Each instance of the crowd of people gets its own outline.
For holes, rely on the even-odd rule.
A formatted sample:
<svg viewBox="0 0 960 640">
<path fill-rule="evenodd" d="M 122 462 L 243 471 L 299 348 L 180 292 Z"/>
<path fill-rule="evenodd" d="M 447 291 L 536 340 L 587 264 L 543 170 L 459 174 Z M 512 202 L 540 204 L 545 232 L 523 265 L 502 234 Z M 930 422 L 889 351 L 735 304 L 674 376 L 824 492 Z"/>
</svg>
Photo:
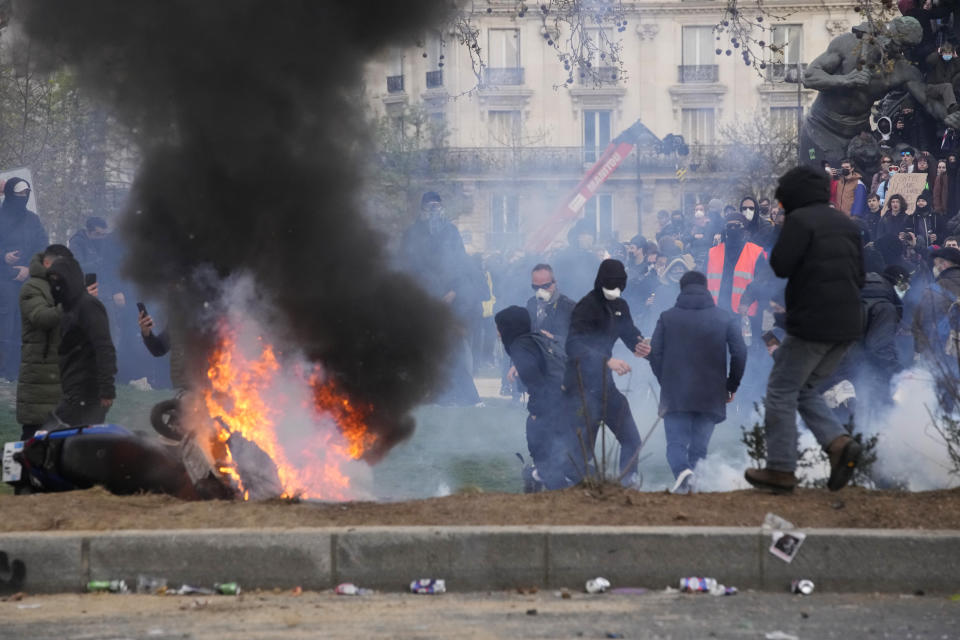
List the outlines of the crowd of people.
<svg viewBox="0 0 960 640">
<path fill-rule="evenodd" d="M 71 236 L 67 244 L 48 244 L 48 235 L 40 217 L 28 208 L 32 188 L 28 181 L 14 176 L 4 182 L 0 216 L 0 252 L 9 276 L 0 280 L 0 377 L 16 381 L 16 416 L 25 440 L 41 428 L 103 423 L 116 395 L 117 379 L 127 382 L 138 377 L 150 378 L 159 386 L 169 386 L 168 379 L 143 345 L 153 339 L 151 326 L 143 327 L 144 315 L 128 302 L 132 288 L 120 276 L 121 248 L 103 217 L 88 217 L 84 227 Z M 137 331 L 138 314 L 142 324 Z"/>
<path fill-rule="evenodd" d="M 727 403 L 746 409 L 765 401 L 771 467 L 748 481 L 774 488 L 789 488 L 793 472 L 796 409 L 839 466 L 855 459 L 849 434 L 893 405 L 891 382 L 895 374 L 918 363 L 942 374 L 955 372 L 960 310 L 960 250 L 955 237 L 936 223 L 905 225 L 929 208 L 922 193 L 913 214 L 896 193 L 886 197 L 886 209 L 849 159 L 838 168 L 798 168 L 783 178 L 774 199 L 747 195 L 730 205 L 715 197 L 696 204 L 689 219 L 682 211 L 659 211 L 657 232 L 625 242 L 599 242 L 593 228 L 581 219 L 569 232 L 567 247 L 542 256 L 519 251 L 471 257 L 436 191 L 423 194 L 419 219 L 403 234 L 399 259 L 427 290 L 448 304 L 462 330 L 431 403 L 464 406 L 483 405 L 473 379 L 480 366 L 493 366 L 502 376 L 501 394 L 528 400 L 527 439 L 538 482 L 548 488 L 562 487 L 591 472 L 590 452 L 602 424 L 612 431 L 621 446 L 619 476 L 626 484 L 637 483 L 640 436 L 627 398 L 614 380 L 633 371 L 627 353 L 650 362 L 640 369 L 661 384 L 660 410 L 667 434 L 667 458 L 680 492 L 690 491 L 694 467 L 705 455 L 714 425 L 726 419 Z M 27 208 L 31 185 L 17 177 L 5 182 L 0 210 L 0 250 L 10 274 L 0 289 L 1 366 L 5 378 L 18 380 L 17 411 L 25 438 L 43 425 L 102 423 L 114 399 L 116 380 L 130 380 L 150 358 L 172 351 L 168 333 L 153 334 L 152 317 L 129 307 L 129 292 L 119 275 L 120 249 L 104 220 L 94 217 L 64 245 L 49 244 L 41 219 Z M 956 385 L 939 384 L 942 408 L 952 411 Z M 905 152 L 902 166 L 923 170 L 922 159 Z"/>
<path fill-rule="evenodd" d="M 746 410 L 765 401 L 767 424 L 791 425 L 799 403 L 802 417 L 838 465 L 855 457 L 848 448 L 855 427 L 874 425 L 893 404 L 892 380 L 897 373 L 920 364 L 939 376 L 957 369 L 949 350 L 950 326 L 942 320 L 960 314 L 960 249 L 955 236 L 938 226 L 904 226 L 929 206 L 921 196 L 916 214 L 879 209 L 876 191 L 867 191 L 851 160 L 843 160 L 837 170 L 804 167 L 797 186 L 781 187 L 774 199 L 747 195 L 732 205 L 715 198 L 696 204 L 691 218 L 678 211 L 658 213 L 658 231 L 626 242 L 598 243 L 593 229 L 582 221 L 570 230 L 567 247 L 546 255 L 530 255 L 518 250 L 480 260 L 468 255 L 455 225 L 445 218 L 439 194 L 425 193 L 421 218 L 403 237 L 408 270 L 444 280 L 431 286 L 438 296 L 451 303 L 464 328 L 463 347 L 451 361 L 450 384 L 432 400 L 438 403 L 472 405 L 480 401 L 470 373 L 490 362 L 502 373 L 501 394 L 529 398 L 528 445 L 534 461 L 571 456 L 581 445 L 590 452 L 600 422 L 609 426 L 621 445 L 621 476 L 629 481 L 637 471 L 634 455 L 641 442 L 626 398 L 617 388 L 612 374 L 627 374 L 633 367 L 613 354 L 618 338 L 633 354 L 649 358 L 652 373 L 661 384 L 661 408 L 667 432 L 669 462 L 682 492 L 690 489 L 693 467 L 704 457 L 713 425 L 725 419 L 727 400 Z M 795 430 L 773 427 L 772 449 L 776 488 L 790 485 L 795 463 Z M 538 464 L 539 478 L 552 489 L 587 469 L 573 470 L 568 462 Z M 780 241 L 795 209 L 819 205 L 811 231 L 799 232 L 795 222 L 789 249 Z M 787 283 L 794 272 L 814 283 L 804 288 L 802 329 L 790 325 L 800 302 Z M 829 236 L 818 254 L 812 247 L 814 237 L 839 219 L 846 239 L 837 246 Z M 951 385 L 938 384 L 942 408 L 952 410 Z M 801 363 L 778 372 L 778 349 Z M 548 421 L 576 425 L 559 436 L 543 419 L 549 407 Z"/>
</svg>

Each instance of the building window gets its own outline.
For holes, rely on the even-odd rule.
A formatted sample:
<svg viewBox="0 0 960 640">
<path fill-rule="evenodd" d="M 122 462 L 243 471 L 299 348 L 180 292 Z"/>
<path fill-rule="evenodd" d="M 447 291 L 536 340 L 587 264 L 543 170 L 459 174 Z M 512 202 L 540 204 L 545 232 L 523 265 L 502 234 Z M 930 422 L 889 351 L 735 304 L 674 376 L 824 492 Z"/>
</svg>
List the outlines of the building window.
<svg viewBox="0 0 960 640">
<path fill-rule="evenodd" d="M 802 114 L 797 106 L 791 106 L 789 107 L 771 107 L 770 112 L 770 119 L 772 129 L 777 132 L 778 136 L 796 136 L 798 132 L 797 125 L 798 112 Z"/>
<path fill-rule="evenodd" d="M 583 110 L 583 135 L 584 161 L 592 163 L 597 161 L 611 141 L 611 110 Z"/>
<path fill-rule="evenodd" d="M 597 242 L 603 243 L 614 239 L 613 224 L 613 201 L 612 194 L 597 194 L 584 204 L 584 220 L 595 230 Z"/>
<path fill-rule="evenodd" d="M 710 145 L 715 143 L 715 110 L 711 108 L 683 108 L 682 113 L 682 134 L 687 144 Z"/>
<path fill-rule="evenodd" d="M 517 146 L 521 144 L 522 124 L 520 110 L 490 110 L 488 114 L 488 127 L 489 141 L 492 146 Z"/>
<path fill-rule="evenodd" d="M 719 66 L 716 61 L 715 49 L 716 45 L 713 27 L 693 26 L 695 27 L 682 27 L 682 56 L 681 65 L 678 70 L 678 82 L 683 83 L 703 82 L 714 83 L 719 80 Z"/>
<path fill-rule="evenodd" d="M 777 25 L 772 28 L 772 44 L 770 48 L 771 54 L 770 62 L 776 64 L 795 65 L 802 61 L 802 54 L 803 34 L 801 25 Z"/>
<path fill-rule="evenodd" d="M 387 70 L 387 88 L 389 93 L 404 92 L 404 57 L 401 51 L 397 50 L 392 55 Z"/>
<path fill-rule="evenodd" d="M 489 67 L 503 69 L 515 69 L 520 67 L 519 29 L 489 29 Z"/>
<path fill-rule="evenodd" d="M 700 66 L 716 64 L 716 42 L 713 27 L 705 26 L 682 27 L 682 66 Z"/>
</svg>

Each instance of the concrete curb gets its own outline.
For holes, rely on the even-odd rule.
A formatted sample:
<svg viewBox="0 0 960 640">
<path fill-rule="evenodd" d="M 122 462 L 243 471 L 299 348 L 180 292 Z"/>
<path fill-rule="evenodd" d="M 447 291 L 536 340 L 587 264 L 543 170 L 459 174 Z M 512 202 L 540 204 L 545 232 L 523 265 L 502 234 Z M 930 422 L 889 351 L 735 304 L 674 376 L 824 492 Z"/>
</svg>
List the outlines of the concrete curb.
<svg viewBox="0 0 960 640">
<path fill-rule="evenodd" d="M 825 529 L 804 529 L 808 537 L 791 565 L 768 553 L 771 539 L 758 528 L 709 527 L 455 526 L 449 527 L 362 527 L 340 528 L 36 532 L 0 534 L 0 581 L 0 591 L 21 590 L 33 593 L 76 592 L 93 579 L 124 579 L 134 584 L 139 573 L 166 577 L 171 584 L 211 585 L 215 582 L 238 581 L 245 589 L 301 586 L 313 590 L 328 589 L 343 581 L 384 591 L 401 591 L 415 578 L 445 578 L 452 591 L 482 591 L 527 587 L 580 589 L 587 578 L 605 576 L 615 585 L 658 589 L 676 585 L 680 576 L 709 576 L 741 589 L 784 591 L 793 578 L 809 578 L 816 583 L 818 592 L 956 592 L 960 585 L 960 531 Z M 7 565 L 22 561 L 26 574 L 21 584 L 10 584 Z"/>
</svg>

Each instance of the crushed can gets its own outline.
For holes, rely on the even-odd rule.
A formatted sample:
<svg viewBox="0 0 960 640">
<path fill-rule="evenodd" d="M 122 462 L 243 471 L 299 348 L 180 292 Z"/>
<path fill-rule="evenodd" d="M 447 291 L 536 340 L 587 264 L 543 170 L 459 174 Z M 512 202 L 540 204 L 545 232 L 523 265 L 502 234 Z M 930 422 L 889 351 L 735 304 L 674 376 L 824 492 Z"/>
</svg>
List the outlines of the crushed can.
<svg viewBox="0 0 960 640">
<path fill-rule="evenodd" d="M 229 582 L 227 583 L 215 583 L 214 588 L 217 593 L 223 595 L 239 595 L 241 592 L 241 588 L 237 582 Z"/>
<path fill-rule="evenodd" d="M 129 590 L 124 580 L 95 580 L 93 581 L 89 581 L 86 586 L 88 592 L 100 592 L 123 593 L 127 593 Z"/>
<path fill-rule="evenodd" d="M 802 579 L 798 580 L 793 580 L 791 584 L 791 592 L 795 594 L 806 595 L 811 595 L 815 588 L 813 581 L 806 579 Z"/>
<path fill-rule="evenodd" d="M 606 578 L 598 577 L 587 581 L 585 585 L 585 590 L 587 593 L 594 594 L 603 593 L 610 588 L 611 584 Z"/>
<path fill-rule="evenodd" d="M 352 583 L 341 583 L 335 587 L 335 593 L 338 595 L 359 596 L 370 595 L 374 593 L 374 590 L 360 587 Z"/>
<path fill-rule="evenodd" d="M 680 579 L 680 591 L 686 593 L 709 593 L 717 590 L 718 584 L 717 580 L 713 578 L 703 577 L 685 577 Z"/>
<path fill-rule="evenodd" d="M 444 593 L 446 592 L 445 581 L 444 579 L 419 579 L 411 582 L 410 589 L 412 593 L 432 595 Z"/>
</svg>

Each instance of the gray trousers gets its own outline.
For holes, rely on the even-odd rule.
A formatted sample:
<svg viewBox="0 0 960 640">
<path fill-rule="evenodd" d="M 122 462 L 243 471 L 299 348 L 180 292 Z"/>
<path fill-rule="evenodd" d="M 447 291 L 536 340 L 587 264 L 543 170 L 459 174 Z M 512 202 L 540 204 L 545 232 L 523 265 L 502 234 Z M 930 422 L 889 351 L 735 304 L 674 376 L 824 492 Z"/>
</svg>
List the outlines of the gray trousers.
<svg viewBox="0 0 960 640">
<path fill-rule="evenodd" d="M 778 471 L 793 472 L 797 468 L 798 442 L 796 417 L 797 411 L 820 445 L 825 448 L 836 438 L 847 433 L 831 412 L 818 388 L 834 371 L 853 342 L 827 343 L 809 341 L 788 335 L 774 354 L 774 365 L 769 377 L 765 402 L 765 426 L 767 453 L 767 468 Z"/>
</svg>

